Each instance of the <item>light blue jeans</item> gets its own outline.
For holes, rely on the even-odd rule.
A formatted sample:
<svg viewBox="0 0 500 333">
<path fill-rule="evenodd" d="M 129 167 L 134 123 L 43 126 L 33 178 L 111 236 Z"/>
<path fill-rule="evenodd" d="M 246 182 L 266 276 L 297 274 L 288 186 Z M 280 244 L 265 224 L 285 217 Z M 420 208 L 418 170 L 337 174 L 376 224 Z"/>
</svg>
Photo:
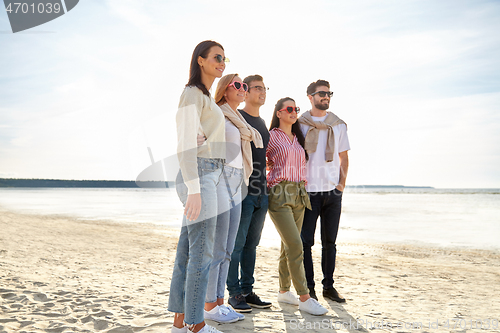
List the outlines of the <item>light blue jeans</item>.
<svg viewBox="0 0 500 333">
<path fill-rule="evenodd" d="M 217 215 L 217 186 L 222 169 L 222 161 L 213 159 L 198 158 L 198 171 L 200 182 L 202 206 L 199 218 L 194 221 L 187 221 L 184 215 L 180 234 L 171 282 L 168 310 L 172 312 L 185 314 L 184 322 L 189 325 L 200 323 L 204 321 L 204 304 L 208 281 L 209 268 L 212 262 Z M 180 171 L 176 181 L 176 187 L 179 197 L 185 206 L 187 198 L 187 188 L 182 179 Z"/>
<path fill-rule="evenodd" d="M 243 177 L 243 169 L 238 169 L 225 165 L 224 170 L 217 188 L 217 201 L 218 213 L 216 226 L 215 239 L 213 258 L 209 273 L 207 293 L 205 299 L 207 303 L 215 302 L 219 298 L 224 298 L 224 293 L 231 257 L 234 247 L 236 236 L 239 226 L 241 215 L 242 185 Z"/>
</svg>

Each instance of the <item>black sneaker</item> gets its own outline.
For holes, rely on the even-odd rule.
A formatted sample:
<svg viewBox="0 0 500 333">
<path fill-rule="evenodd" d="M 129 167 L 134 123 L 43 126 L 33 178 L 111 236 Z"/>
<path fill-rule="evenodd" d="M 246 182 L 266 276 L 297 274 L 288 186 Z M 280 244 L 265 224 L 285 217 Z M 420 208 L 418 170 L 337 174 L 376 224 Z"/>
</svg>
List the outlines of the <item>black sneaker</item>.
<svg viewBox="0 0 500 333">
<path fill-rule="evenodd" d="M 310 297 L 316 299 L 314 300 L 318 300 L 317 296 L 316 295 L 315 290 L 313 288 L 309 288 L 309 293 Z"/>
<path fill-rule="evenodd" d="M 235 296 L 228 299 L 228 303 L 232 306 L 235 311 L 240 312 L 247 313 L 252 311 L 251 307 L 248 305 L 243 295 L 240 294 Z"/>
<path fill-rule="evenodd" d="M 339 303 L 343 303 L 346 302 L 345 298 L 344 298 L 338 293 L 334 287 L 326 289 L 323 289 L 323 297 Z"/>
<path fill-rule="evenodd" d="M 257 295 L 253 292 L 252 292 L 246 296 L 245 297 L 246 303 L 251 306 L 256 308 L 260 308 L 262 309 L 266 308 L 270 308 L 272 304 L 271 302 L 265 302 L 260 299 L 258 295 Z"/>
</svg>

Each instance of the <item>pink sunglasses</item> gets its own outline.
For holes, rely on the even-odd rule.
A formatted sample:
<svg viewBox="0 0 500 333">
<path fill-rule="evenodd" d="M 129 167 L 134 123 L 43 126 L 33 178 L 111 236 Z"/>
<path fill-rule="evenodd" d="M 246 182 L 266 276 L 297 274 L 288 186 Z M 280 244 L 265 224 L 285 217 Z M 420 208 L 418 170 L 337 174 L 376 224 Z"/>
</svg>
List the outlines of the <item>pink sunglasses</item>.
<svg viewBox="0 0 500 333">
<path fill-rule="evenodd" d="M 236 90 L 240 90 L 242 87 L 245 92 L 248 91 L 248 85 L 239 81 L 235 81 L 228 85 L 228 87 L 233 86 Z"/>
</svg>

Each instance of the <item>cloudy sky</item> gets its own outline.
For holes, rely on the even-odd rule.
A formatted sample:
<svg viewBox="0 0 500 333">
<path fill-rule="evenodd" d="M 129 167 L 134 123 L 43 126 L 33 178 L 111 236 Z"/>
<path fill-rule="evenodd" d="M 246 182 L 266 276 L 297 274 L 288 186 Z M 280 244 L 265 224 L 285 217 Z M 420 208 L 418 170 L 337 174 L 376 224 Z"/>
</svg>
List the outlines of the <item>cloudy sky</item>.
<svg viewBox="0 0 500 333">
<path fill-rule="evenodd" d="M 51 22 L 20 33 L 12 34 L 5 10 L 0 13 L 0 177 L 80 179 L 133 179 L 151 163 L 147 147 L 151 147 L 155 161 L 176 153 L 175 114 L 179 96 L 187 80 L 192 49 L 202 40 L 212 39 L 221 43 L 231 61 L 224 73 L 261 74 L 270 88 L 261 116 L 269 123 L 275 102 L 282 97 L 291 96 L 304 111 L 310 107 L 305 91 L 308 84 L 320 78 L 330 81 L 333 93 L 330 110 L 346 121 L 351 145 L 348 183 L 352 185 L 371 184 L 392 184 L 448 188 L 459 187 L 500 187 L 500 23 L 500 2 L 476 0 L 410 1 L 302 1 L 200 1 L 82 0 L 72 11 Z"/>
</svg>

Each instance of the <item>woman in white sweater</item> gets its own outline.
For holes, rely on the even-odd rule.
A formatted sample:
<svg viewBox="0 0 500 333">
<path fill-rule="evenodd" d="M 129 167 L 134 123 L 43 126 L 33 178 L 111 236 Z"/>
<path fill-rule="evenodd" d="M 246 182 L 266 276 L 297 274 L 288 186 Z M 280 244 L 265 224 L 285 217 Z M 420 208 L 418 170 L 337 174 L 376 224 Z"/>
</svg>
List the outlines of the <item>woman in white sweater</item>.
<svg viewBox="0 0 500 333">
<path fill-rule="evenodd" d="M 225 66 L 225 54 L 221 45 L 213 41 L 204 41 L 197 45 L 192 56 L 189 80 L 181 96 L 177 115 L 178 155 L 180 170 L 176 184 L 178 194 L 185 207 L 171 283 L 168 310 L 175 313 L 172 333 L 202 332 L 207 333 L 220 333 L 216 329 L 204 323 L 204 304 L 207 287 L 209 269 L 212 262 L 217 214 L 217 184 L 221 175 L 225 156 L 225 126 L 224 115 L 211 96 L 209 91 L 215 79 L 222 76 Z M 198 147 L 196 137 L 202 133 L 206 138 L 206 143 Z"/>
</svg>

